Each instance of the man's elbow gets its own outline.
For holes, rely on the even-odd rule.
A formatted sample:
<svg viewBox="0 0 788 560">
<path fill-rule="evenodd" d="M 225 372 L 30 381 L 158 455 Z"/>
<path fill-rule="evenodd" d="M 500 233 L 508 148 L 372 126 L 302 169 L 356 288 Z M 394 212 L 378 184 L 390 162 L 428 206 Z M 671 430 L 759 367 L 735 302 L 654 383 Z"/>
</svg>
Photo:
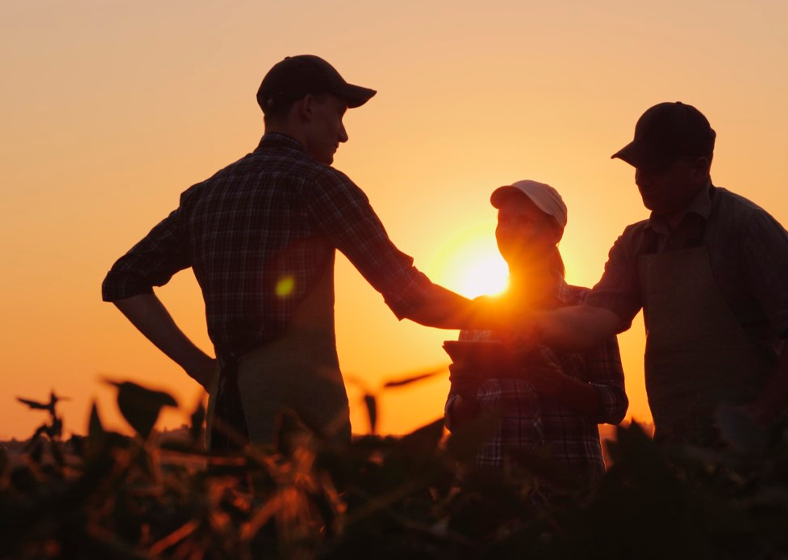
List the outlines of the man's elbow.
<svg viewBox="0 0 788 560">
<path fill-rule="evenodd" d="M 604 422 L 613 425 L 618 425 L 624 420 L 629 404 L 628 398 L 622 389 L 618 394 L 612 406 L 606 411 L 607 413 Z"/>
</svg>

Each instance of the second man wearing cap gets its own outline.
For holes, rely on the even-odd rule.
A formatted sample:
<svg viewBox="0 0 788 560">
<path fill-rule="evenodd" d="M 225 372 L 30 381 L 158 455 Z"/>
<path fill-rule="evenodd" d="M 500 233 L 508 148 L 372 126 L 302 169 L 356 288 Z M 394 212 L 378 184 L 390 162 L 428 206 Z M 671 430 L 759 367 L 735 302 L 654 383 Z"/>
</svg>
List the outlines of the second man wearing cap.
<svg viewBox="0 0 788 560">
<path fill-rule="evenodd" d="M 645 357 L 646 388 L 655 426 L 655 439 L 662 442 L 713 445 L 719 440 L 714 420 L 720 405 L 727 403 L 749 413 L 754 420 L 766 424 L 785 411 L 788 400 L 788 353 L 783 349 L 788 330 L 788 233 L 772 216 L 749 200 L 711 183 L 710 171 L 716 134 L 703 114 L 692 106 L 678 102 L 658 104 L 645 112 L 636 124 L 634 140 L 614 155 L 635 167 L 635 181 L 651 218 L 627 227 L 610 251 L 604 274 L 583 305 L 540 314 L 526 327 L 537 339 L 566 348 L 585 348 L 613 334 L 627 329 L 640 309 L 644 310 L 647 338 Z"/>
</svg>

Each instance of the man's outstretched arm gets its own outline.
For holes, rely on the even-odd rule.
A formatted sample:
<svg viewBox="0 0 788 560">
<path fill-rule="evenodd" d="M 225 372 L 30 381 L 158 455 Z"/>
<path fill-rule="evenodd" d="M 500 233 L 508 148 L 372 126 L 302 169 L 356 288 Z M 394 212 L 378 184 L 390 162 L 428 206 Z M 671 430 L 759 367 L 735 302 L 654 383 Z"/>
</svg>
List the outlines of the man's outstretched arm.
<svg viewBox="0 0 788 560">
<path fill-rule="evenodd" d="M 436 284 L 431 284 L 428 289 L 426 297 L 422 300 L 421 304 L 405 316 L 409 319 L 424 326 L 447 329 L 480 328 L 491 328 L 491 318 L 492 314 L 487 306 L 482 305 L 479 301 L 470 300 Z"/>
<path fill-rule="evenodd" d="M 527 343 L 542 344 L 565 351 L 585 351 L 598 347 L 624 328 L 624 322 L 613 312 L 604 308 L 587 305 L 580 305 L 539 312 L 527 312 L 513 308 L 491 298 L 481 298 L 471 301 L 434 283 L 420 306 L 409 313 L 406 317 L 422 325 L 450 329 L 490 329 L 506 332 Z"/>
<path fill-rule="evenodd" d="M 141 294 L 126 299 L 118 300 L 113 302 L 116 306 L 143 335 L 170 358 L 183 368 L 189 376 L 194 379 L 208 391 L 216 371 L 216 361 L 201 350 L 180 330 L 165 307 L 155 294 Z"/>
<path fill-rule="evenodd" d="M 524 333 L 526 337 L 531 333 L 535 344 L 543 344 L 559 350 L 576 352 L 587 351 L 600 346 L 611 337 L 624 329 L 624 322 L 613 312 L 604 308 L 586 304 L 560 308 L 548 311 L 535 312 L 532 317 L 525 319 Z"/>
</svg>

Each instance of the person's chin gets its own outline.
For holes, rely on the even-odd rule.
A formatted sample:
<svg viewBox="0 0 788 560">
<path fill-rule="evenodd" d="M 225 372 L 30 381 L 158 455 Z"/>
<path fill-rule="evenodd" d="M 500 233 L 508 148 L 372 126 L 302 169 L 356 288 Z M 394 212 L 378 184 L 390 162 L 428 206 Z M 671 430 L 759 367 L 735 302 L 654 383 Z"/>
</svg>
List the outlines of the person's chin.
<svg viewBox="0 0 788 560">
<path fill-rule="evenodd" d="M 659 205 L 654 202 L 655 201 L 648 199 L 650 198 L 642 197 L 642 202 L 644 207 L 649 210 L 653 212 L 658 213 Z"/>
</svg>

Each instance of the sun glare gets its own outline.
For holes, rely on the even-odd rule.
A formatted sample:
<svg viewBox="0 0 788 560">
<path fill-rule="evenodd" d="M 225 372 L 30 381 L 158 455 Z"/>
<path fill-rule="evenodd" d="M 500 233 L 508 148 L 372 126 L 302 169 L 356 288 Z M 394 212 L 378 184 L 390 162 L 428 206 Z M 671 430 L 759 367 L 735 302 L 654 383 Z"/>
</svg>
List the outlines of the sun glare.
<svg viewBox="0 0 788 560">
<path fill-rule="evenodd" d="M 429 271 L 431 278 L 438 283 L 466 297 L 472 298 L 482 295 L 495 295 L 505 290 L 508 284 L 508 266 L 498 252 L 493 233 L 495 225 L 483 224 L 463 231 L 446 243 L 438 252 L 433 261 Z"/>
</svg>

